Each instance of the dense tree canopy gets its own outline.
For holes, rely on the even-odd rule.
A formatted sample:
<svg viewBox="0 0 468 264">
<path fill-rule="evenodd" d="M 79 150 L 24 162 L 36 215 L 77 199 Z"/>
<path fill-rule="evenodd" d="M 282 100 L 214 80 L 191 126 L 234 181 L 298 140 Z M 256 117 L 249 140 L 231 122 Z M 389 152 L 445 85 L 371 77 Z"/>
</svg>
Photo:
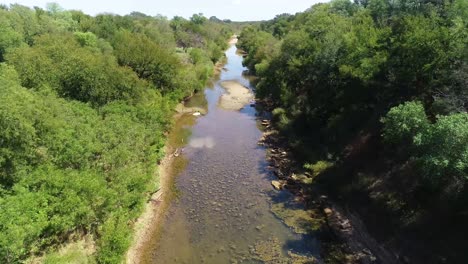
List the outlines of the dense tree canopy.
<svg viewBox="0 0 468 264">
<path fill-rule="evenodd" d="M 196 90 L 203 88 L 213 71 L 213 63 L 222 57 L 231 30 L 226 23 L 209 21 L 201 14 L 197 14 L 189 21 L 184 20 L 182 29 L 171 27 L 178 19 L 171 21 L 161 16 L 153 17 L 138 13 L 122 16 L 107 14 L 91 17 L 79 11 L 66 11 L 56 4 L 49 4 L 45 10 L 17 5 L 0 8 L 0 206 L 0 263 L 17 263 L 66 241 L 71 233 L 92 234 L 97 242 L 96 260 L 100 263 L 119 263 L 129 244 L 131 233 L 129 223 L 138 216 L 149 193 L 158 188 L 158 181 L 154 178 L 156 162 L 162 157 L 165 134 L 171 126 L 172 110 L 176 103 Z M 181 34 L 198 42 L 183 42 L 178 38 Z"/>
<path fill-rule="evenodd" d="M 467 35 L 466 6 L 461 1 L 443 2 L 398 2 L 373 0 L 359 3 L 342 0 L 314 6 L 305 12 L 294 15 L 282 15 L 260 25 L 245 27 L 241 33 L 239 46 L 247 52 L 245 65 L 260 77 L 256 94 L 261 98 L 271 100 L 272 106 L 286 109 L 290 122 L 288 127 L 292 132 L 309 134 L 314 129 L 319 137 L 313 137 L 319 144 L 344 145 L 353 133 L 339 134 L 346 128 L 355 131 L 361 129 L 363 123 L 376 114 L 382 114 L 390 108 L 406 101 L 420 100 L 430 117 L 455 112 L 466 112 L 466 90 Z"/>
<path fill-rule="evenodd" d="M 238 46 L 246 52 L 244 64 L 258 76 L 257 95 L 272 111 L 275 124 L 288 138 L 290 145 L 307 164 L 318 164 L 325 161 L 335 164 L 333 177 L 338 178 L 338 171 L 347 186 L 331 186 L 335 191 L 360 187 L 359 191 L 371 201 L 383 196 L 401 197 L 396 201 L 385 197 L 383 205 L 377 201 L 379 209 L 386 208 L 394 214 L 391 204 L 402 204 L 398 213 L 402 217 L 401 225 L 406 227 L 430 212 L 438 217 L 435 207 L 458 216 L 448 219 L 454 223 L 467 209 L 468 187 L 468 97 L 467 69 L 468 55 L 468 6 L 465 0 L 437 1 L 334 0 L 329 3 L 317 4 L 304 12 L 293 15 L 281 15 L 272 20 L 243 28 Z M 458 264 L 456 258 L 446 261 Z M 387 189 L 377 189 L 384 184 Z M 461 257 L 461 251 L 453 254 Z"/>
</svg>

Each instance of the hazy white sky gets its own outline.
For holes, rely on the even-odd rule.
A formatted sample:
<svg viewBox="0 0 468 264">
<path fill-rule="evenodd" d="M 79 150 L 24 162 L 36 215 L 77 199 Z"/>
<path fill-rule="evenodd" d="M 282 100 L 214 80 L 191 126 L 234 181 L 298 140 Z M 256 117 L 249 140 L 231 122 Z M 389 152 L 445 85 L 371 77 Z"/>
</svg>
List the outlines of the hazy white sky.
<svg viewBox="0 0 468 264">
<path fill-rule="evenodd" d="M 101 0 L 14 0 L 0 0 L 0 3 L 5 4 L 18 3 L 29 7 L 38 6 L 44 8 L 46 3 L 53 2 L 57 3 L 65 9 L 77 9 L 89 14 L 94 15 L 99 13 L 108 12 L 124 15 L 134 11 L 138 11 L 150 15 L 160 14 L 171 18 L 176 15 L 182 16 L 187 18 L 196 13 L 203 13 L 206 17 L 215 16 L 221 19 L 230 19 L 235 21 L 256 20 L 264 20 L 273 18 L 276 14 L 289 13 L 293 14 L 297 12 L 303 11 L 318 2 L 326 2 L 329 0 L 127 0 L 123 1 Z"/>
</svg>

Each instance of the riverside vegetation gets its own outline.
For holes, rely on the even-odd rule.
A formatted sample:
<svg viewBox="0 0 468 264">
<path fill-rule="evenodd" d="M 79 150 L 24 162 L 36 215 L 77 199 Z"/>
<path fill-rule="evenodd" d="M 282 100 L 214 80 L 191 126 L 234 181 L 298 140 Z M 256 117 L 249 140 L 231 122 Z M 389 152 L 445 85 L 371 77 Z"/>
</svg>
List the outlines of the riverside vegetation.
<svg viewBox="0 0 468 264">
<path fill-rule="evenodd" d="M 343 204 L 355 209 L 380 242 L 395 250 L 397 256 L 402 262 L 417 263 L 466 263 L 468 256 L 465 249 L 468 230 L 466 226 L 468 190 L 468 60 L 468 2 L 463 0 L 443 1 L 412 0 L 408 1 L 364 0 L 333 0 L 329 3 L 318 4 L 301 13 L 279 15 L 272 20 L 245 27 L 240 35 L 238 46 L 246 52 L 245 65 L 258 76 L 256 94 L 266 108 L 272 112 L 274 125 L 288 140 L 289 146 L 304 166 L 309 184 L 325 189 Z M 343 262 L 338 256 L 334 261 Z"/>
<path fill-rule="evenodd" d="M 271 111 L 274 126 L 284 137 L 298 162 L 303 164 L 303 184 L 329 193 L 337 202 L 358 212 L 379 243 L 391 249 L 402 263 L 466 263 L 468 178 L 468 64 L 468 2 L 464 0 L 431 1 L 425 0 L 390 1 L 386 0 L 334 0 L 293 15 L 283 14 L 270 21 L 240 24 L 196 14 L 189 19 L 152 17 L 136 12 L 125 16 L 102 14 L 93 17 L 78 11 L 67 11 L 54 4 L 49 4 L 46 9 L 25 7 L 20 5 L 0 6 L 0 263 L 23 263 L 41 255 L 43 263 L 70 263 L 76 260 L 92 263 L 120 263 L 131 242 L 131 227 L 142 211 L 144 203 L 158 187 L 158 180 L 155 174 L 157 163 L 164 155 L 163 148 L 176 104 L 204 87 L 213 72 L 214 63 L 223 56 L 227 40 L 234 30 L 242 30 L 238 46 L 246 52 L 244 63 L 258 78 L 256 94 L 262 106 Z M 61 245 L 83 237 L 91 239 L 94 245 L 89 254 L 75 250 L 64 255 L 55 253 Z M 334 252 L 331 246 L 322 259 L 328 263 L 351 262 L 346 253 Z"/>
<path fill-rule="evenodd" d="M 157 163 L 164 155 L 163 148 L 175 106 L 182 99 L 203 88 L 213 72 L 214 64 L 222 57 L 232 30 L 230 23 L 215 18 L 207 19 L 201 14 L 195 14 L 188 20 L 177 16 L 170 20 L 161 16 L 152 17 L 135 12 L 125 16 L 102 14 L 93 17 L 78 11 L 66 11 L 56 4 L 50 4 L 44 9 L 16 5 L 0 6 L 0 253 L 0 263 L 21 263 L 34 256 L 53 251 L 60 245 L 77 237 L 90 236 L 95 242 L 96 252 L 90 256 L 75 254 L 62 256 L 55 254 L 46 255 L 42 260 L 46 263 L 68 263 L 80 258 L 99 263 L 120 263 L 130 243 L 132 222 L 141 214 L 145 202 L 151 193 L 158 189 L 158 180 L 155 174 Z"/>
</svg>

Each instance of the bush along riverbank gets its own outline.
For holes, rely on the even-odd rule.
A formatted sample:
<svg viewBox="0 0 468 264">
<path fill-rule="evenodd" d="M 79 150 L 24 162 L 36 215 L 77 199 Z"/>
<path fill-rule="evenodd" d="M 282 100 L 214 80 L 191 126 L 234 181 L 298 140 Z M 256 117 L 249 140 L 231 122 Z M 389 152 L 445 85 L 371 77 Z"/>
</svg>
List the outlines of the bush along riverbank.
<svg viewBox="0 0 468 264">
<path fill-rule="evenodd" d="M 221 21 L 211 21 L 200 15 L 194 15 L 191 19 L 152 17 L 136 12 L 124 16 L 104 14 L 93 17 L 78 11 L 66 11 L 56 4 L 49 4 L 46 9 L 25 7 L 20 5 L 1 6 L 0 11 L 1 35 L 0 42 L 0 161 L 0 263 L 42 262 L 47 263 L 120 263 L 131 242 L 133 221 L 140 215 L 147 200 L 159 187 L 157 172 L 158 162 L 163 158 L 167 133 L 173 125 L 173 110 L 182 99 L 203 88 L 213 73 L 214 63 L 222 57 L 231 33 L 230 25 Z"/>
<path fill-rule="evenodd" d="M 317 4 L 304 12 L 293 15 L 281 15 L 272 20 L 244 28 L 240 36 L 238 46 L 246 52 L 245 64 L 258 78 L 256 89 L 258 106 L 271 113 L 271 125 L 277 132 L 269 132 L 265 142 L 274 146 L 272 160 L 278 166 L 292 166 L 293 170 L 278 171 L 279 181 L 273 184 L 278 188 L 284 187 L 303 196 L 304 203 L 317 206 L 327 223 L 324 228 L 331 229 L 329 240 L 343 243 L 325 243 L 323 256 L 326 262 L 335 263 L 351 262 L 414 263 L 466 263 L 468 257 L 462 246 L 467 244 L 466 211 L 468 164 L 468 130 L 466 69 L 466 13 L 467 7 L 462 0 L 444 4 L 426 2 L 415 5 L 386 1 L 354 2 L 336 0 L 325 4 Z M 282 149 L 276 150 L 278 144 Z"/>
</svg>

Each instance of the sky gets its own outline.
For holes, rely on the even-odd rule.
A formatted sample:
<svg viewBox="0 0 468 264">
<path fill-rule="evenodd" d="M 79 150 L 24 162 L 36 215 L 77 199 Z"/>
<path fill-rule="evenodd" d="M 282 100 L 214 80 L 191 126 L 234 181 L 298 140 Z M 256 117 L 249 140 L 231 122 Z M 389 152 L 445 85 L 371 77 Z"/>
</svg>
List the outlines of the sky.
<svg viewBox="0 0 468 264">
<path fill-rule="evenodd" d="M 81 10 L 85 13 L 92 15 L 103 13 L 111 13 L 123 15 L 128 14 L 133 11 L 138 11 L 150 15 L 155 15 L 160 14 L 169 18 L 177 15 L 187 18 L 196 13 L 202 13 L 207 17 L 216 16 L 221 19 L 230 19 L 234 21 L 249 21 L 266 20 L 274 18 L 276 14 L 288 13 L 292 14 L 303 11 L 310 7 L 314 4 L 320 2 L 325 2 L 328 0 L 131 0 L 46 0 L 0 0 L 2 4 L 9 4 L 16 3 L 31 7 L 36 6 L 45 8 L 46 3 L 53 2 L 57 3 L 65 9 L 70 9 Z"/>
</svg>

